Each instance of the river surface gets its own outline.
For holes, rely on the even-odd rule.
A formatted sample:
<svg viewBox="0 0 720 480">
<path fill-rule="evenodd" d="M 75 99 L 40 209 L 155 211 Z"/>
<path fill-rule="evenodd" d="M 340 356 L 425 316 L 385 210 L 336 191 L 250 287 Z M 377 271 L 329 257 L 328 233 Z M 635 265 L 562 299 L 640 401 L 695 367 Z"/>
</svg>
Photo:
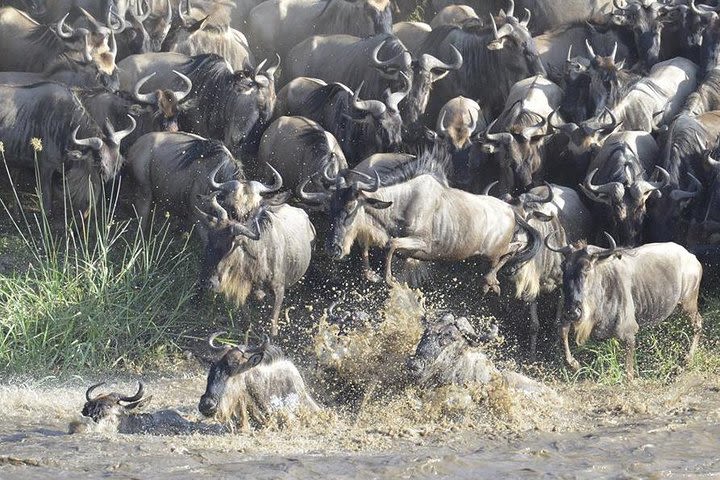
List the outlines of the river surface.
<svg viewBox="0 0 720 480">
<path fill-rule="evenodd" d="M 391 401 L 368 407 L 366 414 L 334 414 L 306 424 L 219 435 L 123 435 L 106 428 L 69 436 L 68 423 L 80 416 L 86 386 L 96 379 L 4 380 L 0 388 L 0 479 L 24 479 L 136 478 L 140 479 L 197 478 L 313 479 L 430 478 L 555 478 L 564 479 L 607 478 L 627 479 L 684 478 L 720 478 L 720 383 L 718 379 L 686 373 L 669 386 L 640 382 L 624 386 L 604 386 L 592 384 L 554 385 L 562 400 L 540 422 L 537 412 L 526 412 L 531 418 L 508 421 L 494 423 L 489 415 L 442 422 L 414 418 L 397 409 L 406 404 Z M 195 406 L 204 389 L 205 378 L 199 370 L 195 373 L 146 376 L 146 389 L 154 396 L 146 411 L 174 407 L 190 420 L 200 420 Z M 134 382 L 126 377 L 110 383 L 114 390 L 134 392 Z"/>
</svg>

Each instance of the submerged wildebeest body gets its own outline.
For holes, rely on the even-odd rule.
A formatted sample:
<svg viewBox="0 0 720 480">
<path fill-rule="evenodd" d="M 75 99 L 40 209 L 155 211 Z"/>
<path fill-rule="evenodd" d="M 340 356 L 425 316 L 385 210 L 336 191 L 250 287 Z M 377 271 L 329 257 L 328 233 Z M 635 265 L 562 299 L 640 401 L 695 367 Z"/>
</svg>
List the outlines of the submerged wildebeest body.
<svg viewBox="0 0 720 480">
<path fill-rule="evenodd" d="M 213 213 L 202 212 L 203 220 L 210 232 L 202 261 L 200 283 L 212 290 L 223 294 L 238 305 L 244 306 L 251 292 L 259 299 L 265 298 L 264 288 L 269 288 L 274 296 L 272 315 L 272 335 L 277 335 L 279 317 L 286 289 L 299 281 L 304 275 L 310 263 L 313 243 L 315 239 L 315 230 L 305 211 L 285 204 L 273 205 L 263 200 L 260 206 L 242 216 L 229 214 L 213 197 L 210 202 Z M 244 205 L 232 204 L 236 208 Z M 239 199 L 239 204 L 247 200 Z"/>
<path fill-rule="evenodd" d="M 326 174 L 334 177 L 338 174 L 339 170 L 347 168 L 347 163 L 339 144 L 332 134 L 324 130 L 315 122 L 303 117 L 282 116 L 273 122 L 263 134 L 258 153 L 258 165 L 267 164 L 272 166 L 281 174 L 285 188 L 295 191 L 306 179 L 312 178 L 314 184 L 322 186 L 321 175 Z"/>
<path fill-rule="evenodd" d="M 294 47 L 307 38 L 316 35 L 344 34 L 360 37 L 366 37 L 382 33 L 390 33 L 392 29 L 391 3 L 386 0 L 363 0 L 354 2 L 345 0 L 268 0 L 255 7 L 248 16 L 248 36 L 253 40 L 252 45 L 259 57 L 277 53 L 283 58 Z"/>
<path fill-rule="evenodd" d="M 297 368 L 283 353 L 277 346 L 271 344 L 266 336 L 262 343 L 254 346 L 244 345 L 220 347 L 214 344 L 214 339 L 225 332 L 219 332 L 210 336 L 209 345 L 220 356 L 211 366 L 208 374 L 206 391 L 201 397 L 198 408 L 204 416 L 213 416 L 226 423 L 232 422 L 244 429 L 249 429 L 251 420 L 256 426 L 264 426 L 274 412 L 294 413 L 300 411 L 318 412 L 320 408 L 311 397 Z"/>
<path fill-rule="evenodd" d="M 389 283 L 395 283 L 391 267 L 394 254 L 398 251 L 410 258 L 428 261 L 459 261 L 472 257 L 482 257 L 490 263 L 490 269 L 483 278 L 483 290 L 499 292 L 498 272 L 508 261 L 518 265 L 530 259 L 540 246 L 539 235 L 505 203 L 493 197 L 472 194 L 448 187 L 444 171 L 447 158 L 435 158 L 436 152 L 425 152 L 418 159 L 403 163 L 393 171 L 391 176 L 381 178 L 377 172 L 361 181 L 350 180 L 338 175 L 335 190 L 330 199 L 331 232 L 326 241 L 326 249 L 333 258 L 340 259 L 348 255 L 355 240 L 386 249 L 385 280 Z M 527 231 L 530 238 L 524 250 L 513 244 L 517 228 Z M 305 195 L 306 199 L 326 200 L 320 193 L 311 196 Z"/>
<path fill-rule="evenodd" d="M 211 54 L 189 57 L 176 53 L 152 53 L 131 56 L 118 63 L 121 89 L 130 91 L 139 80 L 153 73 L 158 73 L 147 80 L 146 89 L 183 89 L 182 82 L 174 71 L 180 72 L 189 78 L 193 86 L 187 101 L 193 101 L 196 107 L 183 112 L 179 119 L 180 129 L 209 138 L 221 140 L 235 156 L 245 150 L 254 153 L 260 140 L 261 133 L 266 127 L 272 117 L 275 101 L 274 74 L 278 65 L 266 68 L 264 61 L 254 69 L 233 72 L 221 57 Z"/>
<path fill-rule="evenodd" d="M 448 100 L 459 95 L 477 100 L 484 113 L 494 119 L 500 114 L 511 87 L 518 81 L 534 75 L 542 75 L 546 73 L 532 38 L 527 29 L 527 23 L 511 16 L 503 16 L 503 25 L 496 25 L 494 16 L 490 26 L 480 26 L 470 21 L 463 27 L 446 26 L 435 29 L 429 34 L 420 49 L 422 53 L 429 54 L 437 58 L 448 58 L 452 51 L 452 47 L 456 48 L 463 59 L 463 64 L 459 69 L 451 71 L 435 84 L 433 95 L 426 112 L 435 119 L 438 111 Z M 491 77 L 493 81 L 483 81 Z"/>
<path fill-rule="evenodd" d="M 688 359 L 692 358 L 700 340 L 702 321 L 697 304 L 703 269 L 696 257 L 679 245 L 672 243 L 653 243 L 631 249 L 617 248 L 612 237 L 608 236 L 611 248 L 603 248 L 581 243 L 560 248 L 551 246 L 546 238 L 548 248 L 558 251 L 565 257 L 563 265 L 563 284 L 565 303 L 562 336 L 566 360 L 572 368 L 578 369 L 579 365 L 570 352 L 568 339 L 570 327 L 574 326 L 576 342 L 581 345 L 590 337 L 601 339 L 616 338 L 626 345 L 626 369 L 628 377 L 633 378 L 634 371 L 635 336 L 640 327 L 655 325 L 668 318 L 678 305 L 689 317 L 694 333 L 688 352 Z"/>
<path fill-rule="evenodd" d="M 36 169 L 34 159 L 37 154 L 38 181 L 41 187 L 43 208 L 48 215 L 52 212 L 53 178 L 55 174 L 64 175 L 68 194 L 74 211 L 86 211 L 99 196 L 103 183 L 114 179 L 119 171 L 123 161 L 120 151 L 120 142 L 134 130 L 135 120 L 126 117 L 125 121 L 131 123 L 129 128 L 117 132 L 109 121 L 100 127 L 86 111 L 77 95 L 66 86 L 51 81 L 24 86 L 0 86 L 0 95 L 5 101 L 0 107 L 0 137 L 4 145 L 5 155 L 9 166 L 32 170 Z M 40 139 L 42 145 L 41 150 L 35 151 L 31 143 L 32 138 Z"/>
<path fill-rule="evenodd" d="M 221 142 L 186 133 L 159 132 L 145 135 L 136 141 L 127 154 L 127 160 L 135 185 L 135 196 L 134 205 L 143 227 L 147 233 L 151 219 L 151 208 L 155 205 L 159 205 L 183 219 L 188 228 L 196 224 L 203 243 L 207 242 L 207 231 L 202 223 L 197 222 L 202 218 L 197 209 L 204 205 L 199 196 L 209 195 L 217 183 L 234 182 L 241 183 L 244 179 L 242 166 Z"/>
</svg>

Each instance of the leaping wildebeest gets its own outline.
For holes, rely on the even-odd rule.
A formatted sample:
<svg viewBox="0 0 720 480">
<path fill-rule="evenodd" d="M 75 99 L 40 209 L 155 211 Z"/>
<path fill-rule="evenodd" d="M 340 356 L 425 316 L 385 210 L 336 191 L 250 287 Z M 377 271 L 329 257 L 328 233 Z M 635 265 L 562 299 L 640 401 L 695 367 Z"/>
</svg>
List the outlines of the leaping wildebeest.
<svg viewBox="0 0 720 480">
<path fill-rule="evenodd" d="M 576 371 L 581 366 L 569 350 L 569 328 L 574 327 L 576 342 L 581 345 L 592 336 L 599 339 L 617 338 L 626 345 L 625 367 L 628 378 L 632 379 L 634 375 L 635 336 L 640 327 L 655 325 L 668 318 L 678 306 L 688 315 L 694 331 L 687 358 L 691 360 L 698 345 L 702 330 L 702 318 L 698 310 L 698 298 L 703 269 L 696 257 L 681 246 L 674 243 L 653 243 L 634 248 L 618 248 L 611 236 L 607 235 L 610 246 L 606 248 L 580 243 L 558 247 L 550 244 L 552 234 L 544 239 L 548 249 L 561 253 L 564 257 L 563 268 L 564 314 L 561 332 L 566 362 Z"/>
</svg>

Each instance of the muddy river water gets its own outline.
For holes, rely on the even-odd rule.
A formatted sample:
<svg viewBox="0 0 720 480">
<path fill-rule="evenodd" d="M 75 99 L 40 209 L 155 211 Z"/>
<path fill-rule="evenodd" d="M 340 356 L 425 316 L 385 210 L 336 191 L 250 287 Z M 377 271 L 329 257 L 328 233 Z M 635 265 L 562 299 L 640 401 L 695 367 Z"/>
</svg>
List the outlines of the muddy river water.
<svg viewBox="0 0 720 480">
<path fill-rule="evenodd" d="M 525 410 L 523 406 L 502 420 L 493 419 L 493 415 L 468 415 L 450 418 L 413 416 L 406 412 L 417 398 L 372 401 L 360 412 L 328 414 L 294 424 L 220 435 L 121 435 L 108 428 L 69 436 L 68 423 L 77 417 L 84 401 L 84 387 L 96 379 L 3 380 L 0 390 L 0 479 L 163 478 L 338 478 L 456 478 L 463 479 L 496 478 L 720 478 L 720 379 L 685 373 L 670 385 L 639 382 L 625 386 L 604 386 L 593 384 L 553 385 L 560 395 L 559 405 L 546 405 L 547 411 Z M 146 375 L 146 388 L 154 396 L 146 411 L 173 407 L 192 420 L 199 420 L 196 406 L 205 384 L 201 369 L 190 374 Z M 133 391 L 134 382 L 125 377 L 110 383 L 115 388 Z M 457 388 L 442 399 L 446 404 L 456 401 Z"/>
</svg>

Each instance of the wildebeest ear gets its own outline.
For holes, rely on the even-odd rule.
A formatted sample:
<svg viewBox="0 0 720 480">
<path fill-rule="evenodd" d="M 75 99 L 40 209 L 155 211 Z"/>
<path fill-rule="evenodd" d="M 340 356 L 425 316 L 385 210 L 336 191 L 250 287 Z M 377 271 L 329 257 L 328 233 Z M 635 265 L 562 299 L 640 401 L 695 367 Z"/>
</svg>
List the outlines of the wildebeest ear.
<svg viewBox="0 0 720 480">
<path fill-rule="evenodd" d="M 548 215 L 540 211 L 536 210 L 532 212 L 532 216 L 537 219 L 544 222 L 549 222 L 554 218 L 553 215 Z"/>
<path fill-rule="evenodd" d="M 264 197 L 266 205 L 274 206 L 278 206 L 288 202 L 293 195 L 293 191 L 286 191 L 268 197 Z"/>
<path fill-rule="evenodd" d="M 123 405 L 125 409 L 129 410 L 137 408 L 141 408 L 147 405 L 152 399 L 152 395 L 149 396 L 141 399 L 134 402 L 126 403 L 128 404 Z"/>
<path fill-rule="evenodd" d="M 370 197 L 364 196 L 364 203 L 369 206 L 376 209 L 386 209 L 390 207 L 393 203 L 392 201 L 384 201 Z"/>
<path fill-rule="evenodd" d="M 247 369 L 253 368 L 262 362 L 262 361 L 264 357 L 264 352 L 259 352 L 261 353 L 257 353 L 253 354 L 247 362 Z"/>
</svg>

